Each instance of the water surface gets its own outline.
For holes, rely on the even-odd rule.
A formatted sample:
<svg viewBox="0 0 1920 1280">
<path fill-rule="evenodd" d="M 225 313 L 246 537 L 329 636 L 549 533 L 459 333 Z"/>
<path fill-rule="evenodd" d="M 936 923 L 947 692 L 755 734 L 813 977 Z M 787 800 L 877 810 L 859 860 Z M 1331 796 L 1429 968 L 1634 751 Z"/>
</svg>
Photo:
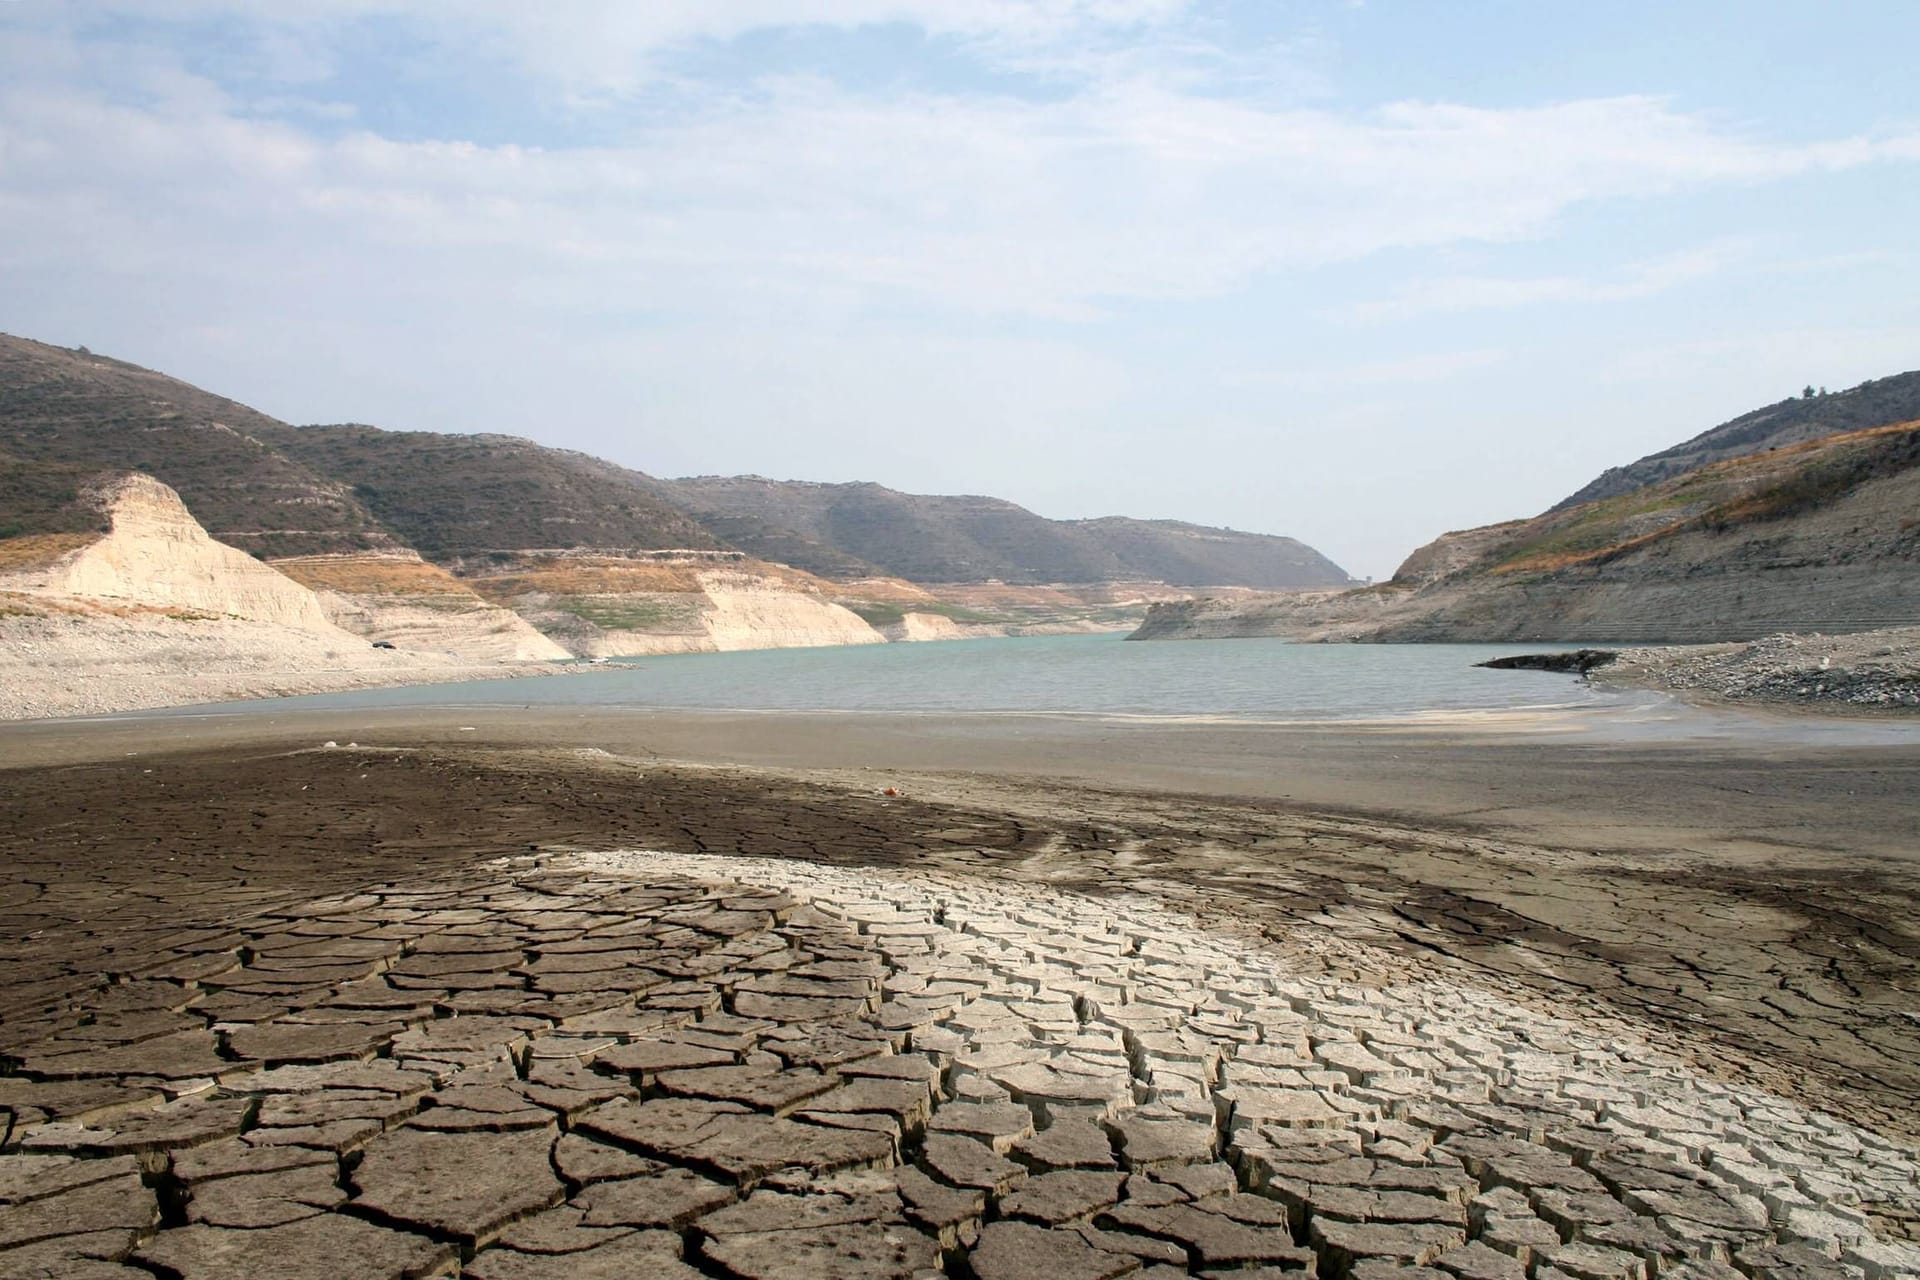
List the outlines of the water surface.
<svg viewBox="0 0 1920 1280">
<path fill-rule="evenodd" d="M 1596 690 L 1564 674 L 1476 669 L 1475 664 L 1492 657 L 1572 646 L 1512 645 L 1314 645 L 1267 639 L 1126 643 L 1117 635 L 1074 635 L 660 656 L 620 660 L 564 677 L 406 686 L 188 708 L 182 711 L 431 707 L 609 707 L 740 710 L 994 712 L 1243 718 L 1261 720 L 1351 720 L 1431 713 L 1620 703 L 1624 696 Z"/>
</svg>

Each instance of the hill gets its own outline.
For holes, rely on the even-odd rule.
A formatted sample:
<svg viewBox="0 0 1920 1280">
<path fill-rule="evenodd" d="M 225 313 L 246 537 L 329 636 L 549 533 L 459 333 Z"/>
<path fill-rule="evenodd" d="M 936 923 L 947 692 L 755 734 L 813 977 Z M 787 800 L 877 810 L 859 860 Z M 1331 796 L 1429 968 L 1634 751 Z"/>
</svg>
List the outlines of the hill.
<svg viewBox="0 0 1920 1280">
<path fill-rule="evenodd" d="M 344 484 L 389 531 L 429 560 L 446 563 L 495 554 L 543 550 L 716 550 L 723 544 L 683 511 L 659 499 L 647 486 L 651 478 L 586 455 L 504 435 L 389 431 L 366 425 L 289 427 L 262 428 L 260 437 L 299 463 Z"/>
<path fill-rule="evenodd" d="M 79 532 L 97 525 L 97 514 L 81 495 L 88 482 L 101 474 L 136 472 L 156 477 L 174 489 L 203 526 L 218 540 L 261 556 L 335 553 L 395 547 L 396 541 L 347 486 L 293 459 L 262 439 L 285 426 L 264 414 L 161 374 L 89 353 L 0 334 L 0 538 L 30 533 Z"/>
<path fill-rule="evenodd" d="M 765 559 L 780 559 L 826 577 L 844 579 L 882 574 L 927 584 L 998 582 L 1024 585 L 1148 581 L 1183 587 L 1241 586 L 1272 590 L 1344 585 L 1352 580 L 1338 566 L 1295 539 L 1160 521 L 1113 518 L 1076 521 L 1049 520 L 1011 502 L 988 497 L 914 495 L 870 483 L 836 484 L 711 476 L 654 482 L 657 490 L 739 546 Z"/>
<path fill-rule="evenodd" d="M 1136 636 L 1141 639 L 1287 635 L 1303 638 L 1397 641 L 1497 641 L 1520 640 L 1678 643 L 1743 640 L 1783 631 L 1839 633 L 1920 623 L 1920 421 L 1836 434 L 1716 461 L 1626 492 L 1521 520 L 1445 535 L 1410 556 L 1390 582 L 1374 588 L 1304 597 L 1184 602 L 1155 606 Z"/>
<path fill-rule="evenodd" d="M 1804 394 L 1746 413 L 1671 448 L 1609 470 L 1550 510 L 1557 512 L 1586 503 L 1620 496 L 1713 463 L 1833 436 L 1920 419 L 1920 371 L 1869 381 L 1844 392 Z"/>
<path fill-rule="evenodd" d="M 534 553 L 738 553 L 837 582 L 892 578 L 932 584 L 1094 584 L 1115 582 L 1280 589 L 1347 584 L 1346 573 L 1295 539 L 1127 518 L 1055 522 L 999 498 L 908 495 L 871 483 L 809 484 L 734 476 L 665 481 L 587 455 L 508 436 L 391 431 L 368 425 L 295 426 L 151 370 L 92 354 L 0 334 L 0 536 L 88 532 L 98 518 L 79 497 L 90 480 L 104 473 L 146 473 L 172 487 L 213 536 L 265 559 L 413 551 L 462 573 Z"/>
</svg>

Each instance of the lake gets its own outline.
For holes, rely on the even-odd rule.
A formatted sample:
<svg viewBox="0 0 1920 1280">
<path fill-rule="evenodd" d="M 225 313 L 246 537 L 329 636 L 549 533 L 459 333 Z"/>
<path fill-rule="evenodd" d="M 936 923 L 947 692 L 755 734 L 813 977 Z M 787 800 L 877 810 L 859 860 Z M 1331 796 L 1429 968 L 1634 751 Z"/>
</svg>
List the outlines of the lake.
<svg viewBox="0 0 1920 1280">
<path fill-rule="evenodd" d="M 1432 712 L 1607 704 L 1622 699 L 1559 673 L 1480 670 L 1473 665 L 1492 657 L 1573 646 L 1513 645 L 1310 645 L 1263 639 L 1126 643 L 1117 635 L 1072 635 L 646 657 L 615 661 L 564 677 L 409 686 L 179 709 L 185 711 L 332 708 L 579 706 L 742 710 L 999 712 L 1226 717 L 1265 720 L 1369 719 Z"/>
</svg>

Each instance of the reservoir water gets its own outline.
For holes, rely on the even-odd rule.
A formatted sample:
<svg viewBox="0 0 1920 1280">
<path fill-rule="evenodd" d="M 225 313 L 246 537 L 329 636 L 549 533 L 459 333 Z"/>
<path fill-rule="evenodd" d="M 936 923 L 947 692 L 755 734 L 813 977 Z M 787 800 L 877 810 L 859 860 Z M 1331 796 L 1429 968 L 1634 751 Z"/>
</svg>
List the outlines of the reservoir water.
<svg viewBox="0 0 1920 1280">
<path fill-rule="evenodd" d="M 1479 669 L 1474 665 L 1491 657 L 1571 646 L 1515 645 L 1312 645 L 1265 639 L 1128 643 L 1116 635 L 1072 635 L 646 657 L 611 662 L 561 677 L 410 686 L 181 709 L 186 712 L 320 708 L 591 706 L 747 710 L 989 712 L 1222 717 L 1268 720 L 1372 719 L 1421 713 L 1605 704 L 1622 699 L 1560 674 Z"/>
</svg>

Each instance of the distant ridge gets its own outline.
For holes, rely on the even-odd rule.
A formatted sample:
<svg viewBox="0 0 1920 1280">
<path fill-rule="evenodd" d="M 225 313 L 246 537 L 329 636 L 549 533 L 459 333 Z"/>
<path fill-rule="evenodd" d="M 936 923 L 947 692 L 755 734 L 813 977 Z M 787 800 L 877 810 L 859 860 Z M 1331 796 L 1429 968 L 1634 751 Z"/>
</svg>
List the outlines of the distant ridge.
<svg viewBox="0 0 1920 1280">
<path fill-rule="evenodd" d="M 892 577 L 927 584 L 1081 585 L 1127 583 L 1276 590 L 1349 585 L 1349 575 L 1310 547 L 1289 538 L 1124 517 L 1057 522 L 995 497 L 909 495 L 872 483 L 810 484 L 747 476 L 665 481 L 591 456 L 505 435 L 392 431 L 368 425 L 295 426 L 157 372 L 88 352 L 0 334 L 0 536 L 88 532 L 99 516 L 78 498 L 90 477 L 138 471 L 171 486 L 212 536 L 264 559 L 416 551 L 428 561 L 464 574 L 539 554 L 728 553 L 793 567 L 835 583 Z"/>
<path fill-rule="evenodd" d="M 1337 587 L 1354 581 L 1342 568 L 1296 539 L 1165 521 L 1112 517 L 1073 521 L 1049 520 L 1011 502 L 991 497 L 915 495 L 874 484 L 779 481 L 757 476 L 706 476 L 654 482 L 656 492 L 690 511 L 731 542 L 765 559 L 779 558 L 825 577 L 844 579 L 873 572 L 931 584 L 995 581 L 1018 584 L 1154 581 L 1178 587 L 1234 586 L 1268 590 Z"/>
</svg>

